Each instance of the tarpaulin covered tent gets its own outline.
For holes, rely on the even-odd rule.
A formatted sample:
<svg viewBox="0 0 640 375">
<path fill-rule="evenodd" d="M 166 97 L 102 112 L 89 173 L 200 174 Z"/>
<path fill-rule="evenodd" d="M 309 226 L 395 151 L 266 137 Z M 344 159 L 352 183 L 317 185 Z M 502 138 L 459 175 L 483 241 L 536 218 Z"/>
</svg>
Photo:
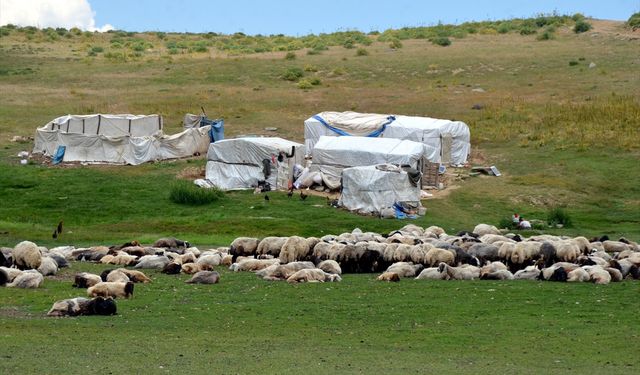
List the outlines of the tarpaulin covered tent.
<svg viewBox="0 0 640 375">
<path fill-rule="evenodd" d="M 302 164 L 304 160 L 304 145 L 276 137 L 248 137 L 244 138 L 228 139 L 213 143 L 209 146 L 206 169 L 206 179 L 218 188 L 225 190 L 255 188 L 259 181 L 267 181 L 272 189 L 287 190 L 289 182 L 292 178 L 294 164 Z"/>
<path fill-rule="evenodd" d="M 307 153 L 311 153 L 321 136 L 358 136 L 392 138 L 409 140 L 423 143 L 431 147 L 427 157 L 429 161 L 436 163 L 444 162 L 456 165 L 465 163 L 470 152 L 470 132 L 468 126 L 462 122 L 422 117 L 395 115 L 367 114 L 352 112 L 323 112 L 309 118 L 305 122 L 305 145 Z"/>
<path fill-rule="evenodd" d="M 320 171 L 324 184 L 331 189 L 339 188 L 342 170 L 349 167 L 362 166 L 368 166 L 387 163 L 399 165 L 407 165 L 420 171 L 423 160 L 432 150 L 429 146 L 418 142 L 389 138 L 347 137 L 330 137 L 322 136 L 316 144 L 312 152 L 313 163 L 309 170 L 313 172 Z"/>
<path fill-rule="evenodd" d="M 142 115 L 120 114 L 114 115 L 96 114 L 94 115 L 68 115 L 57 118 L 36 130 L 34 153 L 42 153 L 48 156 L 60 156 L 63 162 L 130 164 L 135 165 L 150 161 L 186 157 L 206 152 L 210 142 L 209 127 L 187 129 L 180 133 L 172 135 L 164 135 L 162 117 L 157 115 Z M 64 155 L 58 155 L 57 150 L 64 150 Z"/>
<path fill-rule="evenodd" d="M 339 205 L 360 214 L 371 214 L 378 215 L 386 209 L 393 209 L 394 204 L 401 202 L 411 202 L 416 206 L 420 206 L 420 188 L 412 183 L 408 173 L 396 166 L 384 164 L 374 166 L 354 167 L 344 169 L 342 175 L 342 193 L 339 201 Z"/>
</svg>

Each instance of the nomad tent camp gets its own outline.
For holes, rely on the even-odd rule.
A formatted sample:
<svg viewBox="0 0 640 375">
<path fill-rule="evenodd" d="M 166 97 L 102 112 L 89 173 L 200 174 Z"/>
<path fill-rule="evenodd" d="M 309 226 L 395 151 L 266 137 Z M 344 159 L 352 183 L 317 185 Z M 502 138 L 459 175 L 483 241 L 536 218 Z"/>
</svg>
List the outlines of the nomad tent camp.
<svg viewBox="0 0 640 375">
<path fill-rule="evenodd" d="M 423 143 L 429 147 L 429 153 L 426 158 L 431 162 L 457 165 L 465 163 L 470 152 L 470 132 L 468 126 L 462 122 L 422 117 L 395 115 L 367 114 L 352 112 L 323 112 L 306 119 L 304 128 L 305 144 L 307 153 L 311 154 L 321 136 L 353 136 L 403 139 Z"/>
<path fill-rule="evenodd" d="M 368 166 L 386 163 L 407 166 L 421 171 L 423 159 L 434 150 L 422 143 L 390 138 L 346 137 L 331 137 L 321 136 L 311 153 L 313 162 L 310 168 L 310 172 L 320 172 L 325 185 L 331 189 L 337 189 L 340 185 L 342 170 L 349 167 L 362 166 Z"/>
<path fill-rule="evenodd" d="M 206 168 L 206 180 L 218 188 L 225 190 L 256 188 L 262 180 L 269 184 L 271 190 L 286 190 L 289 186 L 289 182 L 292 178 L 293 165 L 304 163 L 304 145 L 276 137 L 247 137 L 245 138 L 228 139 L 213 143 L 209 147 Z"/>
<path fill-rule="evenodd" d="M 70 115 L 59 117 L 36 130 L 34 153 L 42 153 L 48 156 L 54 157 L 54 161 L 96 163 L 130 164 L 135 165 L 150 161 L 187 157 L 206 152 L 211 139 L 209 133 L 210 127 L 205 127 L 186 129 L 180 133 L 172 135 L 164 135 L 162 117 L 157 115 L 142 115 L 120 114 L 115 115 L 96 114 L 92 115 Z"/>
<path fill-rule="evenodd" d="M 402 202 L 409 203 L 420 208 L 420 188 L 412 182 L 408 173 L 399 167 L 387 164 L 372 166 L 345 168 L 342 174 L 342 193 L 339 201 L 339 205 L 360 214 L 372 214 L 379 215 L 386 209 L 393 209 L 394 204 Z"/>
</svg>

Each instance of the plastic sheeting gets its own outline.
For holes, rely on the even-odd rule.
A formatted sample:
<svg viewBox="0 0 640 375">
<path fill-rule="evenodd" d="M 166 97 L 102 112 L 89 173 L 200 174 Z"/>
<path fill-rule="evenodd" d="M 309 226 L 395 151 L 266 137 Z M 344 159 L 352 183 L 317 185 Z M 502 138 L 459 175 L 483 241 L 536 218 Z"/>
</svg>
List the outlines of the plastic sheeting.
<svg viewBox="0 0 640 375">
<path fill-rule="evenodd" d="M 344 169 L 342 175 L 342 193 L 338 204 L 350 210 L 362 214 L 372 214 L 379 215 L 383 209 L 392 208 L 395 202 L 420 202 L 420 189 L 412 185 L 406 172 L 396 166 L 384 165 L 384 171 L 374 166 L 356 167 Z"/>
<path fill-rule="evenodd" d="M 253 188 L 257 186 L 258 181 L 265 180 L 271 185 L 272 189 L 287 190 L 289 181 L 292 179 L 293 165 L 302 164 L 304 157 L 304 145 L 276 137 L 248 137 L 246 138 L 228 139 L 213 143 L 209 146 L 206 169 L 206 179 L 222 190 L 245 189 Z M 266 179 L 264 173 L 265 165 L 272 171 Z M 283 161 L 278 160 L 280 155 Z"/>
<path fill-rule="evenodd" d="M 426 144 L 405 140 L 386 138 L 351 137 L 328 137 L 322 136 L 316 144 L 312 152 L 313 163 L 310 169 L 312 172 L 319 171 L 322 175 L 323 181 L 328 188 L 336 189 L 340 186 L 340 180 L 343 169 L 350 167 L 375 165 L 389 163 L 387 164 L 407 165 L 420 170 L 420 162 L 432 151 Z"/>
<path fill-rule="evenodd" d="M 305 145 L 307 153 L 311 153 L 321 136 L 341 136 L 322 123 L 316 116 L 320 117 L 327 123 L 332 126 L 343 130 L 347 133 L 354 135 L 362 135 L 370 132 L 374 129 L 378 129 L 384 123 L 389 122 L 381 133 L 379 137 L 409 140 L 423 143 L 430 147 L 430 151 L 427 157 L 430 162 L 440 163 L 442 159 L 441 137 L 449 133 L 452 137 L 451 164 L 464 164 L 470 152 L 470 132 L 468 127 L 464 122 L 421 117 L 396 115 L 394 121 L 388 122 L 391 115 L 369 114 L 364 114 L 353 112 L 324 112 L 305 120 Z"/>
<path fill-rule="evenodd" d="M 50 122 L 36 131 L 34 153 L 42 153 L 49 156 L 53 156 L 59 146 L 66 146 L 63 162 L 106 163 L 136 165 L 150 161 L 187 157 L 206 152 L 209 144 L 209 127 L 189 129 L 175 135 L 165 135 L 162 131 L 162 118 L 156 115 L 148 116 L 120 115 L 104 115 L 73 116 L 69 115 L 58 118 Z"/>
</svg>

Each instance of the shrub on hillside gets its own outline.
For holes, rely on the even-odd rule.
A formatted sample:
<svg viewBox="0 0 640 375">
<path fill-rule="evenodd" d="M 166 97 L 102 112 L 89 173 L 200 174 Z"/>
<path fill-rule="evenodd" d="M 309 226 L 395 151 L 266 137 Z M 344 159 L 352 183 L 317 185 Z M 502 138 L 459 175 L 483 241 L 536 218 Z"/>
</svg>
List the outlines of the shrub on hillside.
<svg viewBox="0 0 640 375">
<path fill-rule="evenodd" d="M 281 78 L 288 81 L 298 81 L 304 74 L 303 70 L 297 67 L 289 67 L 281 76 Z"/>
<path fill-rule="evenodd" d="M 223 197 L 223 192 L 218 189 L 214 188 L 207 189 L 199 187 L 188 181 L 176 181 L 171 187 L 169 197 L 171 201 L 178 204 L 193 205 L 202 205 L 214 202 Z"/>
<path fill-rule="evenodd" d="M 578 20 L 575 25 L 573 30 L 574 30 L 575 33 L 582 33 L 588 31 L 592 28 L 592 25 L 586 21 L 584 20 Z"/>
<path fill-rule="evenodd" d="M 293 52 L 287 52 L 287 53 L 284 58 L 286 60 L 292 60 L 296 59 L 296 54 Z"/>
<path fill-rule="evenodd" d="M 538 35 L 536 39 L 541 41 L 546 40 L 550 40 L 555 38 L 555 37 L 554 33 L 549 31 L 550 30 L 545 30 L 544 32 Z"/>
<path fill-rule="evenodd" d="M 356 56 L 365 56 L 369 55 L 369 52 L 364 48 L 358 48 L 358 50 L 356 52 Z"/>
<path fill-rule="evenodd" d="M 432 43 L 436 45 L 443 46 L 443 47 L 451 45 L 451 42 L 449 38 L 445 37 L 436 37 L 431 40 Z"/>
<path fill-rule="evenodd" d="M 640 29 L 640 12 L 638 12 L 631 15 L 627 22 L 627 26 L 631 28 L 631 29 L 635 31 L 635 30 Z"/>
<path fill-rule="evenodd" d="M 307 79 L 302 79 L 297 83 L 297 87 L 300 89 L 311 89 L 313 86 L 311 82 Z"/>
<path fill-rule="evenodd" d="M 392 49 L 399 49 L 403 47 L 403 46 L 399 39 L 395 38 L 391 40 L 389 46 Z"/>
<path fill-rule="evenodd" d="M 555 207 L 550 210 L 547 214 L 547 223 L 551 226 L 556 226 L 560 225 L 567 228 L 572 226 L 572 220 L 570 216 L 564 209 L 559 207 Z"/>
</svg>

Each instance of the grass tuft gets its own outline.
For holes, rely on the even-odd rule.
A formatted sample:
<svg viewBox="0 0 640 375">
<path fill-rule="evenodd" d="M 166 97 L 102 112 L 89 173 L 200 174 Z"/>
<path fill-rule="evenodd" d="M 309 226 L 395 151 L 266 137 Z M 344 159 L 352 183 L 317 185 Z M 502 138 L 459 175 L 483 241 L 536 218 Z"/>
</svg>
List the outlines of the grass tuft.
<svg viewBox="0 0 640 375">
<path fill-rule="evenodd" d="M 173 203 L 188 205 L 203 205 L 215 202 L 222 198 L 224 194 L 219 190 L 215 188 L 205 189 L 197 186 L 191 182 L 187 181 L 179 180 L 172 185 L 170 191 L 169 198 Z"/>
</svg>

